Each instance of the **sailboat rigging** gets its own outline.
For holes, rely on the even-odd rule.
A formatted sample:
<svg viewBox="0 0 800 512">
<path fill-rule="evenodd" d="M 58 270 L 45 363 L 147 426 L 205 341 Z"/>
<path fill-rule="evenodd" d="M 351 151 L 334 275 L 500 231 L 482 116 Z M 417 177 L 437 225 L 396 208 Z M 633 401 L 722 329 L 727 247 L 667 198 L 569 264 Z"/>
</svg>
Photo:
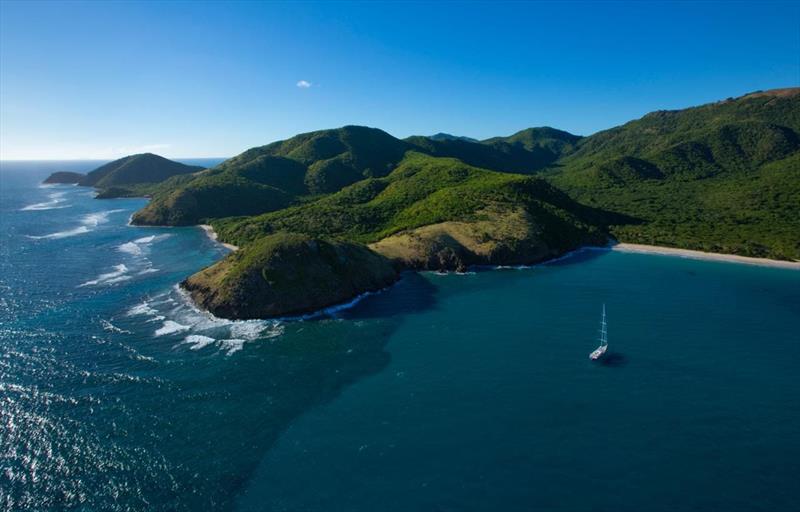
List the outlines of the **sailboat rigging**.
<svg viewBox="0 0 800 512">
<path fill-rule="evenodd" d="M 607 336 L 607 330 L 606 313 L 605 304 L 603 304 L 600 333 L 600 344 L 589 356 L 591 360 L 598 360 L 606 353 L 608 345 Z"/>
</svg>

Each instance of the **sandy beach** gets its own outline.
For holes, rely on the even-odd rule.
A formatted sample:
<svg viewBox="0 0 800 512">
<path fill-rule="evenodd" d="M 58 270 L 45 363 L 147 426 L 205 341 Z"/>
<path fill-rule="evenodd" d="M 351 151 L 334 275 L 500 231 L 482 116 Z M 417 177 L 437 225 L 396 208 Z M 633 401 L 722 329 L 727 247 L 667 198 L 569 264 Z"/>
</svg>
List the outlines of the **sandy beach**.
<svg viewBox="0 0 800 512">
<path fill-rule="evenodd" d="M 737 263 L 789 269 L 800 270 L 800 261 L 787 261 L 759 258 L 717 253 L 712 253 L 700 251 L 647 245 L 624 243 L 619 243 L 609 247 L 610 250 L 626 252 L 669 255 L 687 258 L 721 261 Z"/>
<path fill-rule="evenodd" d="M 212 240 L 222 245 L 232 251 L 238 251 L 238 246 L 218 241 L 218 236 L 211 225 L 207 225 L 203 224 L 198 226 L 204 230 L 208 237 Z"/>
</svg>

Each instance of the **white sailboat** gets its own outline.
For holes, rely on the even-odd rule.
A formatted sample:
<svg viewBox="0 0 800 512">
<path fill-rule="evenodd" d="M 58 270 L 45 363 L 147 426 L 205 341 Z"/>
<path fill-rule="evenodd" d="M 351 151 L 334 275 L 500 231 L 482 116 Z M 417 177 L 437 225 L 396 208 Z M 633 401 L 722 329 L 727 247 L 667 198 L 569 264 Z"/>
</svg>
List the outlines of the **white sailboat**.
<svg viewBox="0 0 800 512">
<path fill-rule="evenodd" d="M 605 304 L 603 304 L 603 308 L 602 315 L 600 333 L 600 346 L 593 351 L 589 356 L 591 360 L 598 360 L 606 353 L 608 345 L 607 336 L 607 326 L 606 317 Z"/>
</svg>

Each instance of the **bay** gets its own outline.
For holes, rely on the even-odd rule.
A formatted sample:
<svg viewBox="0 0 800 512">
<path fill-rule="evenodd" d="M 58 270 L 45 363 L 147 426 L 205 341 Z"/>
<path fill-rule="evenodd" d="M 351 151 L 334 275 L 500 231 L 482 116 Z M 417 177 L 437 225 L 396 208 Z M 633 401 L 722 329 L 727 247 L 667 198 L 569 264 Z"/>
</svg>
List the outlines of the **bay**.
<svg viewBox="0 0 800 512">
<path fill-rule="evenodd" d="M 553 263 L 530 268 L 475 271 L 466 275 L 406 274 L 397 285 L 350 308 L 312 320 L 228 322 L 195 310 L 174 287 L 179 281 L 227 253 L 197 228 L 140 228 L 126 225 L 131 213 L 146 203 L 143 199 L 94 200 L 91 189 L 68 186 L 41 187 L 40 181 L 54 170 L 89 171 L 97 162 L 2 162 L 0 178 L 0 506 L 12 510 L 566 510 L 798 510 L 800 501 L 793 481 L 800 472 L 800 387 L 796 379 L 800 357 L 800 271 L 648 255 L 585 250 Z M 590 362 L 603 303 L 608 309 L 610 352 L 603 365 Z"/>
</svg>

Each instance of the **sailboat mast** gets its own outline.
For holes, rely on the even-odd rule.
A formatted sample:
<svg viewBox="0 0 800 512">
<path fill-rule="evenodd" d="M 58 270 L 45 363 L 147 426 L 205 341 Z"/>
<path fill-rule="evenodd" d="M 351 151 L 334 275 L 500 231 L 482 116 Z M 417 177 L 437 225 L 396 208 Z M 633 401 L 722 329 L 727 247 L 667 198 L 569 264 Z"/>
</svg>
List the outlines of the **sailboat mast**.
<svg viewBox="0 0 800 512">
<path fill-rule="evenodd" d="M 601 340 L 600 338 L 601 345 L 607 345 L 607 332 L 606 311 L 605 304 L 603 304 L 602 316 L 601 325 Z"/>
</svg>

